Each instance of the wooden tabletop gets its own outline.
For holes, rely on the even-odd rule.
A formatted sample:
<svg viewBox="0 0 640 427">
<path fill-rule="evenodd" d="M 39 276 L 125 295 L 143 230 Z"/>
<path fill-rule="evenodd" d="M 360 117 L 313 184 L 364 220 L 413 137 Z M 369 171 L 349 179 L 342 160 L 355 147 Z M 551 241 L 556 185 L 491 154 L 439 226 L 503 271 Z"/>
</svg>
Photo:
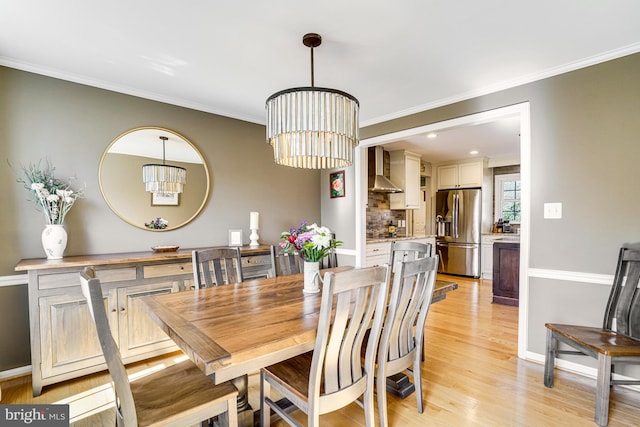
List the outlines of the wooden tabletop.
<svg viewBox="0 0 640 427">
<path fill-rule="evenodd" d="M 201 370 L 212 377 L 216 383 L 221 383 L 313 349 L 322 294 L 303 294 L 303 274 L 252 280 L 233 285 L 226 285 L 183 292 L 139 298 L 148 313 Z M 433 298 L 440 297 L 457 288 L 457 283 L 437 281 Z M 352 267 L 338 267 L 332 271 L 343 271 Z"/>
</svg>

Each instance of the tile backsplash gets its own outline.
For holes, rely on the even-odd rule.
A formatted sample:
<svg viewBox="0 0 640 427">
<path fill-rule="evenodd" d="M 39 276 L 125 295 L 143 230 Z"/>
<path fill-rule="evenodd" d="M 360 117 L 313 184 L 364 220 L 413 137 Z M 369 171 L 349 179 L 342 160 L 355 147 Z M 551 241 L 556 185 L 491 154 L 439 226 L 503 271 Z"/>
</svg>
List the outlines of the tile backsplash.
<svg viewBox="0 0 640 427">
<path fill-rule="evenodd" d="M 366 213 L 366 238 L 378 238 L 387 235 L 389 222 L 392 221 L 396 227 L 396 231 L 398 235 L 402 235 L 406 234 L 406 227 L 399 227 L 398 224 L 400 220 L 406 221 L 406 211 L 402 210 L 390 210 L 389 193 L 368 192 L 368 207 Z"/>
</svg>

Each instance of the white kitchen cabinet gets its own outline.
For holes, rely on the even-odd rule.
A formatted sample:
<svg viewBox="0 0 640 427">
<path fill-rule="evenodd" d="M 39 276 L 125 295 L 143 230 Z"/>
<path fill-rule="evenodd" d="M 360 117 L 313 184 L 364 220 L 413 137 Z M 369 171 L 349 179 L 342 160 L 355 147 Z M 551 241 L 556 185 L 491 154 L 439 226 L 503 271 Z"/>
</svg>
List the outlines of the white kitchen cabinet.
<svg viewBox="0 0 640 427">
<path fill-rule="evenodd" d="M 467 163 L 443 166 L 437 167 L 438 189 L 446 189 L 467 188 L 482 187 L 483 181 L 483 170 L 484 166 L 482 161 Z"/>
<path fill-rule="evenodd" d="M 367 243 L 366 248 L 366 265 L 367 267 L 383 265 L 388 262 L 389 258 L 391 242 L 382 242 L 380 243 Z"/>
<path fill-rule="evenodd" d="M 484 279 L 492 280 L 493 268 L 493 239 L 483 236 L 482 235 L 481 248 L 481 278 Z"/>
<path fill-rule="evenodd" d="M 390 209 L 418 209 L 420 206 L 420 155 L 406 151 L 400 150 L 390 152 L 390 180 L 396 185 L 403 189 L 404 193 L 394 193 L 390 194 Z"/>
</svg>

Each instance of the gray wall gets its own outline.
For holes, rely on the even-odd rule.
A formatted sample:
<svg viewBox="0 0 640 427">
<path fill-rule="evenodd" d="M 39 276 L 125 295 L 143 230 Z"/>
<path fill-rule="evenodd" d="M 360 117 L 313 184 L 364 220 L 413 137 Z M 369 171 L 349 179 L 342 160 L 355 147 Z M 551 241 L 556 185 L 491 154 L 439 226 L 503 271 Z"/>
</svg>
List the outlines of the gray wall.
<svg viewBox="0 0 640 427">
<path fill-rule="evenodd" d="M 44 258 L 40 241 L 45 218 L 28 199 L 31 195 L 15 181 L 22 165 L 48 158 L 56 168 L 56 175 L 62 179 L 75 174 L 78 183 L 86 184 L 86 198 L 79 200 L 67 216 L 66 226 L 70 238 L 65 255 L 148 251 L 152 246 L 176 244 L 184 248 L 228 244 L 228 229 L 244 229 L 245 244 L 249 242 L 249 211 L 260 211 L 260 242 L 277 243 L 280 232 L 305 220 L 320 223 L 320 174 L 316 171 L 294 169 L 275 165 L 270 147 L 265 143 L 265 131 L 263 126 L 81 85 L 0 66 L 0 178 L 4 184 L 3 201 L 0 205 L 0 238 L 6 250 L 0 261 L 0 276 L 13 275 L 15 266 L 22 258 Z M 133 227 L 116 216 L 102 198 L 98 181 L 98 165 L 102 154 L 111 141 L 123 132 L 141 126 L 157 126 L 174 130 L 189 139 L 200 151 L 210 169 L 211 187 L 209 200 L 202 213 L 187 226 L 169 232 L 152 232 Z M 27 309 L 24 298 L 14 297 L 21 292 L 0 293 L 4 306 L 25 314 Z M 10 341 L 4 340 L 0 350 L 0 371 L 29 364 L 30 360 L 9 360 L 4 351 Z M 12 326 L 16 343 L 29 334 L 26 323 Z M 7 166 L 9 160 L 14 170 Z"/>
<path fill-rule="evenodd" d="M 364 139 L 528 101 L 531 113 L 531 195 L 530 268 L 596 274 L 613 275 L 619 246 L 624 242 L 640 240 L 640 170 L 638 163 L 640 156 L 640 72 L 640 53 L 540 81 L 363 128 L 360 136 Z M 531 278 L 529 291 L 529 351 L 542 355 L 544 348 L 544 322 L 576 322 L 600 325 L 610 286 L 539 278 Z M 563 218 L 559 220 L 543 220 L 543 206 L 544 202 L 563 202 Z M 342 226 L 346 230 L 354 230 L 353 222 Z"/>
</svg>

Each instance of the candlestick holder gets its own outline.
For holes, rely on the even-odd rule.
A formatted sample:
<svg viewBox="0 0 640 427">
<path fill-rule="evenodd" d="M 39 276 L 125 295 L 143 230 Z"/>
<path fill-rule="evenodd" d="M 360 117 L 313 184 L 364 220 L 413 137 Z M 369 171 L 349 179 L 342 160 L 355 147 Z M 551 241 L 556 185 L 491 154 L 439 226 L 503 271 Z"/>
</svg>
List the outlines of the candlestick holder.
<svg viewBox="0 0 640 427">
<path fill-rule="evenodd" d="M 258 238 L 259 240 L 258 230 L 257 228 L 253 228 L 251 229 L 250 240 L 250 248 L 257 248 L 259 247 Z"/>
</svg>

